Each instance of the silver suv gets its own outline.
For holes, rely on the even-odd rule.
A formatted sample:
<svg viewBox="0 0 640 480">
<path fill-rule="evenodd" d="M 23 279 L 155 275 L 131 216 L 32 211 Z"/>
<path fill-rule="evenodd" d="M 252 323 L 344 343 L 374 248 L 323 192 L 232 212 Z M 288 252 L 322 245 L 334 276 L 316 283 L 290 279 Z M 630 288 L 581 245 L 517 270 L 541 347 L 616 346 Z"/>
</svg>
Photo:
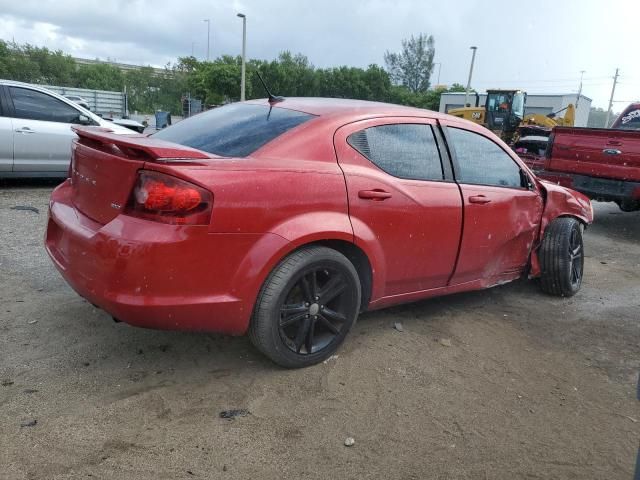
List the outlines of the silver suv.
<svg viewBox="0 0 640 480">
<path fill-rule="evenodd" d="M 23 177 L 66 177 L 70 161 L 71 151 L 71 141 L 75 136 L 71 129 L 71 125 L 91 125 L 102 126 L 120 134 L 132 134 L 131 130 L 102 119 L 88 110 L 61 96 L 45 89 L 28 84 L 0 79 L 0 178 Z"/>
</svg>

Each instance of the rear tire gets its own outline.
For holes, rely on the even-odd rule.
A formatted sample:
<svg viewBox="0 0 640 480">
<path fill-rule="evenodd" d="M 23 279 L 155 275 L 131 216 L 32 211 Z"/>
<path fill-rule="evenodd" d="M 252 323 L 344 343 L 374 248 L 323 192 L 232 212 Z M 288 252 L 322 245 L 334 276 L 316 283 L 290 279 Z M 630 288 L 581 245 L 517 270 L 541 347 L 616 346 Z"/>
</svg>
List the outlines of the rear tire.
<svg viewBox="0 0 640 480">
<path fill-rule="evenodd" d="M 261 289 L 254 310 L 249 329 L 249 337 L 255 347 L 277 364 L 287 368 L 298 368 L 316 364 L 330 357 L 343 341 L 358 316 L 361 299 L 361 286 L 356 269 L 344 255 L 328 247 L 313 246 L 303 248 L 291 254 L 278 264 L 268 277 Z"/>
<path fill-rule="evenodd" d="M 584 250 L 581 224 L 576 218 L 560 217 L 550 223 L 546 229 L 539 252 L 539 256 L 541 267 L 541 289 L 546 293 L 559 296 L 569 297 L 575 295 L 581 287 L 584 265 Z"/>
<path fill-rule="evenodd" d="M 616 202 L 618 205 L 621 211 L 626 212 L 633 212 L 639 210 L 640 210 L 640 201 L 636 200 L 624 199 L 626 200 L 621 200 Z"/>
</svg>

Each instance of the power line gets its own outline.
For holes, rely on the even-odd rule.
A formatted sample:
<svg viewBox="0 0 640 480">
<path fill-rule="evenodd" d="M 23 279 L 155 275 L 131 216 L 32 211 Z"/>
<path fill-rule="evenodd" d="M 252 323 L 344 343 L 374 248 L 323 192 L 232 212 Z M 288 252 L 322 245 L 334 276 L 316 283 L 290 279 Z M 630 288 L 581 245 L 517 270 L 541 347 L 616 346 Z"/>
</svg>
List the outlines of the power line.
<svg viewBox="0 0 640 480">
<path fill-rule="evenodd" d="M 506 80 L 502 79 L 494 81 L 494 83 L 513 83 L 526 82 L 527 84 L 536 83 L 573 83 L 578 84 L 581 78 L 577 77 L 575 78 L 568 78 L 546 79 L 540 79 L 534 80 L 530 79 L 522 80 L 524 79 L 512 80 Z M 608 80 L 612 77 L 607 76 L 605 77 L 585 77 L 582 79 L 587 81 L 594 80 Z"/>
</svg>

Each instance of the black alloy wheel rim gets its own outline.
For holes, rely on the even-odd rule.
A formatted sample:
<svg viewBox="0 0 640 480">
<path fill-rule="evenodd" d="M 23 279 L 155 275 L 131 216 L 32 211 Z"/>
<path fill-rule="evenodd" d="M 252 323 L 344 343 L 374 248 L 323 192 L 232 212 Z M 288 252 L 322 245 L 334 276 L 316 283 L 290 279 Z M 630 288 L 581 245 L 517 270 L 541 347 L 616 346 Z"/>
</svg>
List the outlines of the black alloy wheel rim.
<svg viewBox="0 0 640 480">
<path fill-rule="evenodd" d="M 355 308 L 355 297 L 350 287 L 347 275 L 336 268 L 324 266 L 315 266 L 304 271 L 295 282 L 287 294 L 280 308 L 279 331 L 281 337 L 287 348 L 297 354 L 304 355 L 315 354 L 326 348 L 348 328 L 348 321 Z"/>
<path fill-rule="evenodd" d="M 571 270 L 570 275 L 572 287 L 576 287 L 580 285 L 582 279 L 583 269 L 583 245 L 580 233 L 576 228 L 571 233 L 569 244 L 569 250 L 570 266 Z"/>
</svg>

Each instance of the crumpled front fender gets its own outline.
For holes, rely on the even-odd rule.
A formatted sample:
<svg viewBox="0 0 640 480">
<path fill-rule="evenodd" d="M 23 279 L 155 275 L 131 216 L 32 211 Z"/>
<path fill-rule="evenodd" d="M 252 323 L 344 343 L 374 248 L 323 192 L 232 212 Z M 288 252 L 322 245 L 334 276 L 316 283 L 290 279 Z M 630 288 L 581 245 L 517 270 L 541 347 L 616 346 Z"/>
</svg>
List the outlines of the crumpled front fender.
<svg viewBox="0 0 640 480">
<path fill-rule="evenodd" d="M 594 216 L 592 205 L 588 197 L 574 190 L 543 180 L 539 180 L 538 185 L 542 192 L 545 199 L 545 203 L 538 236 L 538 243 L 531 256 L 531 267 L 529 275 L 530 278 L 539 276 L 541 272 L 538 255 L 538 249 L 547 227 L 555 219 L 561 217 L 574 217 L 581 221 L 584 226 L 588 225 L 593 222 Z"/>
</svg>

